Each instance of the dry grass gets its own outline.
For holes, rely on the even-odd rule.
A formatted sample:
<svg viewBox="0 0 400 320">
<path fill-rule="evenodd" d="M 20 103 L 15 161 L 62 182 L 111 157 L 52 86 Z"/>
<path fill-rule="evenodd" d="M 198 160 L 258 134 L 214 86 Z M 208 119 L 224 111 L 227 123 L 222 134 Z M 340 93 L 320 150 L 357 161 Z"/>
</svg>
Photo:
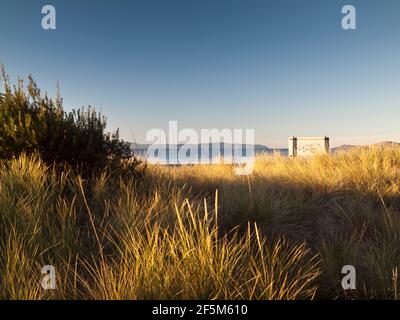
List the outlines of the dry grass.
<svg viewBox="0 0 400 320">
<path fill-rule="evenodd" d="M 227 165 L 171 167 L 151 166 L 143 181 L 133 182 L 105 172 L 92 181 L 83 181 L 68 171 L 58 177 L 38 159 L 23 157 L 0 164 L 0 298 L 13 299 L 277 299 L 344 298 L 350 296 L 341 289 L 342 265 L 353 264 L 357 271 L 357 288 L 350 297 L 398 299 L 398 267 L 400 263 L 399 237 L 400 233 L 400 150 L 394 147 L 374 147 L 306 160 L 284 158 L 279 156 L 258 158 L 252 176 L 235 176 L 233 168 Z M 41 265 L 54 264 L 57 272 L 57 290 L 46 290 L 40 288 Z"/>
</svg>

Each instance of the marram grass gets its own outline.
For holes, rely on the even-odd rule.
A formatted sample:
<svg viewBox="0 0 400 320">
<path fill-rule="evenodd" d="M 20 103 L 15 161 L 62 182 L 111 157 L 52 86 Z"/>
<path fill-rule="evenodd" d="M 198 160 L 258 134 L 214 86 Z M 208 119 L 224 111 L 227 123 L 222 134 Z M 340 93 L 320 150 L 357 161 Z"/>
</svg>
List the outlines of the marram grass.
<svg viewBox="0 0 400 320">
<path fill-rule="evenodd" d="M 235 176 L 233 167 L 225 165 L 169 167 L 150 166 L 142 181 L 130 181 L 106 170 L 93 179 L 85 180 L 68 171 L 57 174 L 36 157 L 22 156 L 13 160 L 0 162 L 0 299 L 277 299 L 398 298 L 400 255 L 399 243 L 400 229 L 400 150 L 393 147 L 375 147 L 349 151 L 330 156 L 320 156 L 310 160 L 290 159 L 278 156 L 259 156 L 251 176 Z M 357 272 L 357 287 L 352 293 L 344 292 L 341 286 L 343 265 L 354 265 Z M 56 290 L 44 290 L 41 286 L 43 265 L 54 265 L 56 272 Z"/>
</svg>

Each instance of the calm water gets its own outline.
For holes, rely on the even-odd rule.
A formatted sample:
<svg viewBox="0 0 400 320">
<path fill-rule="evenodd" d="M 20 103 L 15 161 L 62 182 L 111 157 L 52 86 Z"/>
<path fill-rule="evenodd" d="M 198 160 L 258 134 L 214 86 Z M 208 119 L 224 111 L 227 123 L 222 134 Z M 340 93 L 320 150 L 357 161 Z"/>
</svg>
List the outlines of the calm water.
<svg viewBox="0 0 400 320">
<path fill-rule="evenodd" d="M 284 156 L 288 155 L 288 149 L 270 149 L 266 147 L 246 147 L 241 145 L 230 147 L 214 147 L 214 148 L 210 145 L 207 151 L 207 145 L 199 145 L 197 149 L 196 146 L 181 148 L 181 146 L 168 148 L 162 147 L 153 147 L 143 146 L 139 148 L 133 146 L 133 149 L 138 157 L 145 159 L 150 163 L 158 164 L 171 165 L 200 164 L 234 163 L 238 164 L 247 162 L 256 155 L 263 154 L 273 154 L 274 152 L 278 152 Z"/>
</svg>

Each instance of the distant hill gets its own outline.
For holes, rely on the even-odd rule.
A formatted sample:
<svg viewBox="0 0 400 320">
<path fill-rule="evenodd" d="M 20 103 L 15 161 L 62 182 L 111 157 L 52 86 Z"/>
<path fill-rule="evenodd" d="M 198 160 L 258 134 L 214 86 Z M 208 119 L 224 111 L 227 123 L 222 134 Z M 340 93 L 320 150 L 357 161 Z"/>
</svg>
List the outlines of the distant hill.
<svg viewBox="0 0 400 320">
<path fill-rule="evenodd" d="M 395 142 L 391 141 L 382 141 L 384 142 L 380 142 L 373 145 L 378 146 L 392 146 L 396 147 L 400 146 L 400 143 Z"/>
<path fill-rule="evenodd" d="M 400 143 L 391 141 L 381 141 L 383 142 L 376 143 L 369 145 L 342 145 L 331 149 L 331 151 L 335 152 L 342 151 L 346 151 L 355 148 L 362 148 L 371 146 L 384 147 L 390 146 L 395 147 L 400 147 Z"/>
<path fill-rule="evenodd" d="M 360 147 L 356 145 L 342 145 L 331 149 L 331 151 L 336 152 L 340 151 L 344 151 L 351 150 L 349 149 Z"/>
</svg>

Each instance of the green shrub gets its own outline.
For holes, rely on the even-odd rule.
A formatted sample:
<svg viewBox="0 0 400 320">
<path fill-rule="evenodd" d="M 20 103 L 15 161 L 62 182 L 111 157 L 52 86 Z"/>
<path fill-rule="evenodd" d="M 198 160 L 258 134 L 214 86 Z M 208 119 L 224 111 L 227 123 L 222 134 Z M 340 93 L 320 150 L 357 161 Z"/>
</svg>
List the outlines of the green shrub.
<svg viewBox="0 0 400 320">
<path fill-rule="evenodd" d="M 74 168 L 78 168 L 83 175 L 87 175 L 114 164 L 119 164 L 122 160 L 134 158 L 128 143 L 120 139 L 118 130 L 113 133 L 106 133 L 106 118 L 89 106 L 87 109 L 84 108 L 70 112 L 63 111 L 62 100 L 58 89 L 55 101 L 42 94 L 36 83 L 30 75 L 28 79 L 28 84 L 25 89 L 23 81 L 19 79 L 16 85 L 11 85 L 3 67 L 1 75 L 4 92 L 0 94 L 0 159 L 11 159 L 17 157 L 23 153 L 27 154 L 38 153 L 47 164 L 56 164 L 62 166 L 66 164 Z M 130 162 L 134 167 L 140 162 L 136 160 Z"/>
</svg>

